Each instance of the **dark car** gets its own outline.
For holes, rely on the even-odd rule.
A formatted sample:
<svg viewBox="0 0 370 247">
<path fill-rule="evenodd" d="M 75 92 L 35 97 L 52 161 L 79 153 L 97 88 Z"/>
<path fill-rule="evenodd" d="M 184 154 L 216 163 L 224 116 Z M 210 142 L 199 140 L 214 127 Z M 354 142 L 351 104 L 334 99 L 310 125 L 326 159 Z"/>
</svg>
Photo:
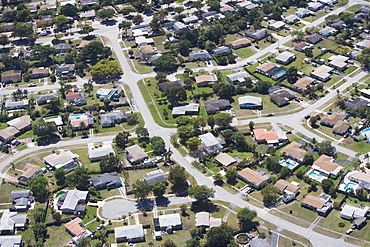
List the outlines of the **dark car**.
<svg viewBox="0 0 370 247">
<path fill-rule="evenodd" d="M 89 199 L 89 202 L 93 203 L 97 203 L 97 199 Z"/>
<path fill-rule="evenodd" d="M 88 138 L 90 137 L 86 134 L 83 134 L 81 137 L 83 139 Z"/>
<path fill-rule="evenodd" d="M 310 115 L 306 115 L 305 118 L 305 119 L 309 119 L 310 117 Z"/>
<path fill-rule="evenodd" d="M 14 206 L 13 208 L 9 208 L 9 211 L 12 212 L 16 212 L 17 210 Z"/>
<path fill-rule="evenodd" d="M 292 131 L 287 131 L 286 134 L 292 134 Z"/>
</svg>

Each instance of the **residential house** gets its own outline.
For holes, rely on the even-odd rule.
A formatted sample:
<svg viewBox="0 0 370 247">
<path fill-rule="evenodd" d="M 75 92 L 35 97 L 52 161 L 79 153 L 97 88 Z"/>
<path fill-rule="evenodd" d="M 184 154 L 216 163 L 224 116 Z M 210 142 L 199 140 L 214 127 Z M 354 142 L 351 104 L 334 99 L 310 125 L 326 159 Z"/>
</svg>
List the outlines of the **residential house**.
<svg viewBox="0 0 370 247">
<path fill-rule="evenodd" d="M 361 49 L 369 48 L 370 46 L 370 40 L 366 39 L 363 40 L 355 44 L 355 47 Z"/>
<path fill-rule="evenodd" d="M 309 10 L 304 8 L 299 8 L 298 10 L 297 8 L 296 14 L 298 17 L 303 18 L 308 16 L 312 14 L 313 13 Z"/>
<path fill-rule="evenodd" d="M 298 51 L 303 52 L 305 49 L 313 47 L 312 46 L 312 44 L 308 44 L 308 43 L 301 41 L 303 42 L 298 43 L 294 45 L 294 49 Z"/>
<path fill-rule="evenodd" d="M 104 157 L 110 154 L 111 153 L 115 154 L 115 152 L 111 144 L 109 143 L 103 143 L 103 145 L 98 147 L 93 147 L 89 148 L 88 152 L 89 160 L 92 162 L 99 161 Z"/>
<path fill-rule="evenodd" d="M 276 58 L 276 62 L 278 62 L 278 63 L 286 65 L 290 63 L 295 60 L 296 57 L 294 53 L 286 51 L 283 52 L 278 54 Z"/>
<path fill-rule="evenodd" d="M 319 215 L 323 216 L 327 216 L 330 211 L 331 211 L 333 202 L 330 200 L 331 196 L 323 193 L 318 197 L 316 197 L 312 195 L 307 195 L 303 200 L 301 205 L 304 207 L 305 207 L 317 212 Z"/>
<path fill-rule="evenodd" d="M 53 24 L 53 20 L 51 18 L 49 19 L 44 19 L 45 17 L 42 16 L 41 18 L 44 18 L 42 19 L 37 21 L 36 22 L 37 26 L 40 26 L 44 24 L 42 23 L 47 23 L 47 26 L 51 26 Z"/>
<path fill-rule="evenodd" d="M 195 225 L 196 227 L 209 228 L 211 229 L 215 227 L 219 227 L 222 223 L 222 219 L 220 218 L 213 218 L 210 214 L 209 212 L 197 212 L 195 216 Z"/>
<path fill-rule="evenodd" d="M 250 4 L 246 6 L 245 5 L 245 9 L 250 10 L 260 7 L 258 6 L 260 5 L 253 3 L 251 4 Z M 266 3 L 266 0 L 263 0 L 260 2 L 265 1 Z M 256 2 L 259 0 L 255 1 L 257 0 L 254 1 Z"/>
<path fill-rule="evenodd" d="M 149 34 L 149 30 L 146 28 L 142 28 L 138 29 L 134 29 L 130 30 L 132 31 L 132 37 L 144 36 L 148 36 Z M 171 25 L 173 25 L 174 22 L 171 23 L 173 24 L 169 23 Z"/>
<path fill-rule="evenodd" d="M 304 157 L 308 152 L 302 148 L 302 145 L 296 142 L 292 142 L 289 144 L 280 151 L 280 154 L 286 158 L 291 159 L 299 163 L 302 163 Z"/>
<path fill-rule="evenodd" d="M 73 236 L 72 240 L 77 246 L 79 238 L 89 237 L 93 234 L 83 226 L 83 224 L 82 220 L 78 217 L 63 225 L 69 233 Z"/>
<path fill-rule="evenodd" d="M 360 9 L 355 13 L 362 13 L 369 14 L 370 12 L 370 8 L 366 6 L 361 6 Z"/>
<path fill-rule="evenodd" d="M 249 5 L 253 3 L 250 1 L 242 1 L 244 2 L 240 2 L 236 4 L 236 7 L 239 8 L 244 8 Z"/>
<path fill-rule="evenodd" d="M 74 190 L 67 190 L 57 201 L 57 206 L 60 211 L 64 214 L 70 214 L 79 215 L 84 214 L 84 213 L 86 209 L 86 205 L 84 205 L 86 202 L 89 191 L 81 191 L 76 189 Z"/>
<path fill-rule="evenodd" d="M 321 178 L 323 179 L 316 179 L 317 180 L 322 180 L 318 182 L 320 182 L 324 179 L 333 176 L 331 177 L 336 177 L 343 168 L 343 167 L 334 162 L 333 163 L 334 159 L 332 157 L 325 155 L 321 155 L 313 164 L 307 174 L 314 179 L 315 179 L 315 176 L 312 176 L 312 170 L 317 172 L 321 174 Z"/>
<path fill-rule="evenodd" d="M 189 103 L 187 104 L 178 106 L 174 106 L 172 110 L 172 116 L 175 117 L 186 115 L 198 115 L 199 113 L 199 104 L 195 103 Z"/>
<path fill-rule="evenodd" d="M 341 211 L 340 216 L 340 217 L 344 219 L 349 220 L 366 217 L 369 211 L 369 207 L 367 206 L 359 205 L 356 207 L 349 205 L 344 205 Z"/>
<path fill-rule="evenodd" d="M 45 164 L 55 170 L 61 168 L 62 168 L 67 172 L 71 171 L 80 165 L 79 161 L 78 160 L 78 155 L 73 153 L 70 151 L 65 151 L 61 150 L 59 154 L 53 153 L 43 158 Z"/>
<path fill-rule="evenodd" d="M 64 74 L 62 75 L 72 74 L 74 71 L 74 65 L 72 64 L 63 64 L 61 65 L 56 65 L 55 68 L 55 73 L 58 74 Z"/>
<path fill-rule="evenodd" d="M 291 25 L 299 21 L 300 19 L 296 16 L 298 15 L 287 15 L 283 17 L 283 21 L 286 23 Z"/>
<path fill-rule="evenodd" d="M 212 73 L 208 75 L 202 75 L 195 77 L 195 81 L 196 81 L 198 87 L 208 86 L 213 85 L 216 81 L 217 83 L 218 79 L 216 75 Z"/>
<path fill-rule="evenodd" d="M 118 90 L 117 88 L 106 89 L 104 88 L 99 88 L 96 93 L 96 97 L 100 99 L 100 101 L 105 101 L 103 100 L 108 99 L 112 100 L 117 96 Z"/>
<path fill-rule="evenodd" d="M 147 38 L 143 36 L 139 36 L 135 38 L 135 43 L 140 47 L 142 46 L 153 45 L 155 44 L 154 40 L 151 38 Z M 155 51 L 157 50 L 153 49 L 151 49 Z M 151 50 L 148 51 L 151 52 Z"/>
<path fill-rule="evenodd" d="M 95 11 L 93 10 L 90 10 L 86 11 L 80 14 L 79 15 L 81 19 L 86 19 L 84 18 L 89 19 L 95 19 L 96 17 Z"/>
<path fill-rule="evenodd" d="M 344 107 L 350 109 L 354 110 L 358 110 L 361 107 L 369 104 L 369 101 L 361 97 L 354 99 L 346 99 L 344 102 Z"/>
<path fill-rule="evenodd" d="M 25 115 L 11 120 L 7 122 L 8 126 L 14 127 L 21 133 L 23 133 L 31 129 L 32 127 L 31 123 L 31 119 L 29 115 Z"/>
<path fill-rule="evenodd" d="M 213 154 L 218 152 L 222 150 L 224 144 L 225 144 L 224 140 L 220 137 L 218 137 L 216 138 L 212 133 L 208 132 L 209 133 L 203 134 L 198 136 L 201 141 L 201 145 L 204 150 L 208 153 Z"/>
<path fill-rule="evenodd" d="M 239 72 L 235 72 L 231 74 L 226 75 L 226 78 L 229 83 L 233 84 L 237 84 L 239 82 L 245 82 L 245 78 L 250 77 L 250 76 L 247 72 L 243 71 L 237 71 Z"/>
<path fill-rule="evenodd" d="M 150 57 L 156 53 L 156 49 L 150 45 L 144 45 L 139 47 L 139 51 L 144 60 L 146 60 Z"/>
<path fill-rule="evenodd" d="M 70 91 L 65 95 L 67 100 L 69 103 L 69 104 L 77 106 L 81 106 L 86 104 L 86 99 L 85 95 L 83 91 L 80 90 L 76 92 Z"/>
<path fill-rule="evenodd" d="M 206 60 L 210 60 L 211 58 L 210 54 L 206 50 L 196 51 L 192 50 L 189 54 L 190 61 L 194 61 L 201 60 L 205 61 Z"/>
<path fill-rule="evenodd" d="M 338 121 L 333 127 L 332 132 L 335 133 L 333 134 L 344 135 L 349 132 L 350 129 L 352 128 L 350 123 L 345 121 Z"/>
<path fill-rule="evenodd" d="M 263 107 L 262 99 L 261 97 L 251 96 L 243 96 L 238 98 L 238 101 L 240 109 L 262 109 Z"/>
<path fill-rule="evenodd" d="M 289 183 L 288 181 L 281 179 L 277 181 L 274 186 L 275 187 L 278 189 L 280 194 L 282 194 L 282 196 L 281 198 L 284 203 L 287 203 L 295 199 L 296 196 L 299 192 L 300 188 L 292 183 Z"/>
<path fill-rule="evenodd" d="M 22 237 L 21 235 L 18 235 L 14 236 L 0 236 L 0 246 L 9 247 L 20 247 L 24 245 L 24 242 L 22 241 Z"/>
<path fill-rule="evenodd" d="M 244 169 L 238 172 L 238 177 L 252 186 L 257 189 L 259 189 L 266 185 L 271 178 L 271 176 L 261 170 L 253 171 L 252 169 L 248 168 L 244 168 Z"/>
<path fill-rule="evenodd" d="M 238 166 L 238 161 L 234 158 L 228 154 L 226 153 L 220 153 L 215 157 L 215 161 L 219 164 L 226 170 L 230 169 L 234 167 Z"/>
<path fill-rule="evenodd" d="M 281 131 L 276 131 L 274 130 L 268 131 L 265 129 L 254 129 L 253 132 L 253 136 L 256 142 L 259 143 L 276 144 L 281 142 L 285 142 L 287 139 L 285 133 Z"/>
<path fill-rule="evenodd" d="M 62 44 L 57 44 L 52 46 L 52 48 L 53 48 L 59 53 L 65 53 L 71 49 L 71 45 L 70 44 L 66 44 L 60 43 Z"/>
<path fill-rule="evenodd" d="M 144 160 L 148 158 L 148 156 L 145 151 L 145 150 L 141 148 L 141 147 L 136 144 L 135 145 L 128 147 L 124 150 L 126 150 L 126 159 L 131 163 L 140 163 L 144 161 Z"/>
<path fill-rule="evenodd" d="M 198 17 L 194 16 L 189 16 L 182 19 L 182 21 L 186 24 L 193 23 L 197 23 L 199 21 Z"/>
<path fill-rule="evenodd" d="M 94 126 L 94 121 L 93 114 L 85 113 L 81 113 L 83 114 L 70 114 L 69 119 L 71 125 L 73 129 L 74 130 L 78 130 L 89 129 L 89 127 Z"/>
<path fill-rule="evenodd" d="M 57 92 L 53 93 L 49 93 L 45 94 L 37 95 L 37 101 L 38 105 L 46 104 L 49 103 L 52 98 L 56 98 L 58 99 L 59 97 Z"/>
<path fill-rule="evenodd" d="M 6 23 L 0 26 L 0 28 L 1 28 L 6 32 L 12 32 L 14 27 L 14 24 L 12 23 Z"/>
<path fill-rule="evenodd" d="M 329 61 L 329 66 L 333 67 L 335 69 L 340 70 L 338 71 L 343 71 L 347 69 L 347 62 L 349 59 L 348 57 L 341 55 L 333 55 L 328 59 Z"/>
<path fill-rule="evenodd" d="M 276 31 L 283 29 L 285 26 L 285 22 L 281 21 L 271 20 L 270 22 L 269 20 L 268 28 Z"/>
<path fill-rule="evenodd" d="M 116 171 L 108 173 L 101 174 L 92 178 L 91 179 L 91 183 L 97 190 L 109 188 L 110 189 L 114 188 L 118 188 L 122 186 L 122 182 L 120 178 L 117 173 Z"/>
<path fill-rule="evenodd" d="M 49 69 L 31 69 L 30 72 L 30 78 L 33 79 L 47 77 L 51 74 L 50 73 Z"/>
<path fill-rule="evenodd" d="M 56 4 L 45 4 L 40 6 L 40 10 L 56 10 L 57 7 Z"/>
<path fill-rule="evenodd" d="M 127 120 L 126 112 L 124 111 L 115 111 L 105 114 L 101 114 L 100 117 L 102 127 L 111 127 L 115 126 L 116 123 L 121 123 Z"/>
<path fill-rule="evenodd" d="M 267 29 L 260 29 L 255 31 L 247 30 L 245 33 L 246 36 L 254 39 L 255 40 L 260 40 L 264 38 L 269 36 L 272 33 Z"/>
<path fill-rule="evenodd" d="M 330 127 L 334 127 L 335 124 L 339 121 L 344 121 L 347 117 L 348 116 L 344 113 L 337 112 L 333 112 L 331 115 L 327 115 L 321 118 L 321 124 Z"/>
<path fill-rule="evenodd" d="M 43 175 L 43 171 L 41 170 L 39 166 L 28 164 L 26 164 L 24 169 L 23 169 L 24 171 L 21 176 L 17 179 L 19 184 L 26 186 L 28 186 L 28 182 L 33 178 L 38 177 Z"/>
<path fill-rule="evenodd" d="M 315 44 L 319 42 L 323 39 L 321 35 L 314 33 L 316 34 L 314 34 L 307 36 L 306 37 L 306 41 L 312 44 Z"/>
<path fill-rule="evenodd" d="M 187 25 L 183 24 L 185 23 L 180 22 L 176 22 L 173 24 L 173 28 L 175 32 L 179 30 L 186 30 L 188 29 Z"/>
<path fill-rule="evenodd" d="M 362 50 L 358 49 L 352 49 L 350 54 L 349 56 L 351 59 L 358 60 L 358 56 L 362 54 Z"/>
<path fill-rule="evenodd" d="M 81 0 L 79 1 L 82 6 L 89 5 L 93 5 L 98 3 L 97 0 Z"/>
<path fill-rule="evenodd" d="M 365 89 L 361 89 L 360 92 L 363 97 L 370 99 L 370 89 L 363 88 Z"/>
<path fill-rule="evenodd" d="M 86 46 L 92 42 L 87 40 L 82 40 L 78 46 L 76 48 L 77 50 L 81 50 Z"/>
<path fill-rule="evenodd" d="M 7 142 L 12 140 L 20 133 L 19 130 L 12 126 L 11 126 L 4 129 L 0 130 L 0 140 L 3 142 Z"/>
<path fill-rule="evenodd" d="M 316 12 L 322 8 L 323 6 L 323 4 L 319 2 L 311 2 L 307 4 L 309 5 L 308 6 L 307 8 L 312 11 Z"/>
<path fill-rule="evenodd" d="M 145 236 L 144 229 L 142 224 L 135 224 L 137 225 L 132 225 L 119 227 L 115 227 L 114 229 L 115 239 L 117 243 L 124 242 L 131 242 L 129 243 L 136 242 L 141 242 L 145 241 Z"/>
<path fill-rule="evenodd" d="M 370 191 L 370 176 L 368 173 L 364 173 L 356 170 L 355 171 L 349 172 L 346 177 L 351 181 L 358 184 L 360 188 L 362 188 L 368 191 Z"/>
<path fill-rule="evenodd" d="M 347 28 L 347 26 L 345 22 L 341 20 L 334 22 L 330 24 L 330 26 L 338 30 L 340 30 L 346 28 Z"/>
<path fill-rule="evenodd" d="M 252 247 L 270 247 L 270 246 L 266 239 L 258 238 L 256 238 L 249 241 L 249 246 Z"/>
<path fill-rule="evenodd" d="M 201 15 L 203 19 L 204 19 L 208 22 L 211 22 L 215 20 L 225 18 L 225 16 L 221 13 L 219 13 L 215 11 L 210 11 L 212 12 L 208 12 Z"/>
<path fill-rule="evenodd" d="M 311 71 L 311 76 L 312 76 L 317 79 L 322 81 L 325 82 L 329 80 L 332 72 L 334 69 L 326 65 L 322 65 L 316 69 L 312 72 Z"/>
<path fill-rule="evenodd" d="M 325 5 L 332 6 L 337 3 L 339 2 L 336 0 L 319 0 L 317 1 Z"/>
<path fill-rule="evenodd" d="M 147 177 L 146 175 L 143 179 L 151 186 L 156 182 L 161 182 L 165 184 L 167 184 L 167 179 L 166 181 L 165 173 L 160 169 L 150 172 L 147 173 Z"/>
<path fill-rule="evenodd" d="M 25 228 L 26 225 L 28 221 L 27 214 L 19 214 L 15 212 L 4 211 L 1 217 L 0 222 L 0 235 L 11 235 L 15 233 L 16 229 Z M 1 243 L 0 246 L 2 246 Z"/>
<path fill-rule="evenodd" d="M 167 231 L 172 232 L 172 230 L 181 230 L 182 228 L 182 224 L 181 217 L 179 213 L 173 213 L 175 214 L 171 214 L 159 215 L 159 217 L 153 219 L 155 227 L 155 230 Z"/>
<path fill-rule="evenodd" d="M 253 43 L 247 38 L 243 37 L 242 37 L 238 39 L 236 39 L 236 40 L 229 43 L 232 49 L 237 49 L 249 46 Z"/>
<path fill-rule="evenodd" d="M 10 199 L 14 205 L 17 211 L 27 211 L 33 201 L 33 198 L 31 194 L 30 190 L 24 189 L 22 190 L 15 190 L 11 191 L 10 195 Z"/>
<path fill-rule="evenodd" d="M 307 90 L 307 86 L 311 85 L 314 81 L 313 79 L 306 77 L 305 77 L 298 79 L 293 85 L 293 89 L 295 89 L 297 91 L 301 92 L 305 92 Z"/>
<path fill-rule="evenodd" d="M 270 98 L 271 102 L 275 103 L 276 105 L 280 107 L 285 105 L 289 103 L 290 100 L 296 97 L 297 96 L 288 89 L 283 89 L 278 91 L 277 91 L 271 94 L 270 93 Z"/>
<path fill-rule="evenodd" d="M 21 70 L 16 70 L 12 71 L 6 72 L 8 71 L 6 71 L 1 74 L 1 82 L 4 83 L 11 83 L 20 82 L 22 78 L 21 77 Z"/>
<path fill-rule="evenodd" d="M 327 26 L 327 27 L 324 28 L 319 31 L 319 34 L 325 37 L 333 36 L 337 34 L 338 31 L 335 28 Z"/>
<path fill-rule="evenodd" d="M 264 62 L 263 64 L 259 65 L 256 69 L 257 72 L 265 76 L 272 78 L 273 80 L 277 80 L 278 79 L 286 74 L 286 70 L 282 67 L 270 62 Z"/>
<path fill-rule="evenodd" d="M 235 12 L 235 9 L 232 7 L 228 5 L 226 5 L 224 6 L 219 9 L 220 13 L 224 14 L 225 13 L 231 13 Z"/>
<path fill-rule="evenodd" d="M 168 89 L 166 88 L 178 87 L 182 87 L 185 85 L 183 84 L 178 81 L 174 81 L 172 82 L 163 82 L 158 84 L 157 87 L 161 92 L 164 92 Z"/>
<path fill-rule="evenodd" d="M 6 100 L 5 105 L 6 110 L 14 110 L 23 109 L 29 104 L 29 100 L 15 101 L 13 101 L 9 99 L 10 100 Z"/>
<path fill-rule="evenodd" d="M 204 104 L 205 108 L 208 115 L 214 114 L 222 110 L 225 110 L 231 108 L 231 104 L 230 104 L 229 100 L 223 99 L 217 99 L 219 100 L 215 100 L 204 102 Z"/>
<path fill-rule="evenodd" d="M 230 48 L 225 46 L 222 46 L 217 48 L 213 50 L 212 49 L 212 54 L 216 55 L 218 56 L 231 54 L 231 52 Z"/>
</svg>

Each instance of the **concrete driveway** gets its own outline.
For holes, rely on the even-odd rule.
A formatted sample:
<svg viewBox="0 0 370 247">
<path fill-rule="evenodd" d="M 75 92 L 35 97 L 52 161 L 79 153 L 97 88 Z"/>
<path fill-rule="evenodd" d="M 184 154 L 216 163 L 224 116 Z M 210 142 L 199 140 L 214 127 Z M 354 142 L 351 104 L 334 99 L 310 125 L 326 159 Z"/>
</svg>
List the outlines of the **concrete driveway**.
<svg viewBox="0 0 370 247">
<path fill-rule="evenodd" d="M 111 219 L 118 219 L 118 218 L 123 216 L 124 215 L 128 215 L 128 213 L 134 213 L 138 211 L 137 204 L 138 203 L 134 202 L 124 199 L 116 199 L 107 202 L 103 205 L 101 214 L 104 218 Z"/>
</svg>

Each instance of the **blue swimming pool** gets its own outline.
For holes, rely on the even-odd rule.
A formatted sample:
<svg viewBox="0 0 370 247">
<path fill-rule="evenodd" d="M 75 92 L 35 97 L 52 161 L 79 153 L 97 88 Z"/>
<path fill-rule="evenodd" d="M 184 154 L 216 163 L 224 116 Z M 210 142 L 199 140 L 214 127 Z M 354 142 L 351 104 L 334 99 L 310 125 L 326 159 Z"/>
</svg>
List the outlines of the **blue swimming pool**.
<svg viewBox="0 0 370 247">
<path fill-rule="evenodd" d="M 292 169 L 296 167 L 297 165 L 293 163 L 286 160 L 282 160 L 280 163 L 281 166 L 284 166 L 290 168 L 288 169 Z"/>
<path fill-rule="evenodd" d="M 368 143 L 370 143 L 370 133 L 366 133 L 369 132 L 370 132 L 370 128 L 363 130 L 359 133 L 362 135 L 366 138 Z"/>
<path fill-rule="evenodd" d="M 77 114 L 72 114 L 71 113 L 70 118 L 76 118 L 80 117 L 84 115 L 84 113 L 81 113 Z"/>
<path fill-rule="evenodd" d="M 318 181 L 321 181 L 325 176 L 314 170 L 312 170 L 307 174 L 310 176 L 314 179 Z"/>
<path fill-rule="evenodd" d="M 355 190 L 353 189 L 358 185 L 355 183 L 350 182 L 346 184 L 344 188 L 345 191 L 351 190 Z"/>
</svg>

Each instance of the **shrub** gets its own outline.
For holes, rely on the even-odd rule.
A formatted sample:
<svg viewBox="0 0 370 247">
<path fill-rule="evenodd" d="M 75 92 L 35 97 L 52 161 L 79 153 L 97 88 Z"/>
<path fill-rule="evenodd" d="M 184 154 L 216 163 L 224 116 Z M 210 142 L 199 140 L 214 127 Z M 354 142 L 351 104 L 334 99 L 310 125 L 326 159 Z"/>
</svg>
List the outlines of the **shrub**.
<svg viewBox="0 0 370 247">
<path fill-rule="evenodd" d="M 344 227 L 345 225 L 345 223 L 341 222 L 339 222 L 338 225 L 340 227 Z"/>
</svg>

